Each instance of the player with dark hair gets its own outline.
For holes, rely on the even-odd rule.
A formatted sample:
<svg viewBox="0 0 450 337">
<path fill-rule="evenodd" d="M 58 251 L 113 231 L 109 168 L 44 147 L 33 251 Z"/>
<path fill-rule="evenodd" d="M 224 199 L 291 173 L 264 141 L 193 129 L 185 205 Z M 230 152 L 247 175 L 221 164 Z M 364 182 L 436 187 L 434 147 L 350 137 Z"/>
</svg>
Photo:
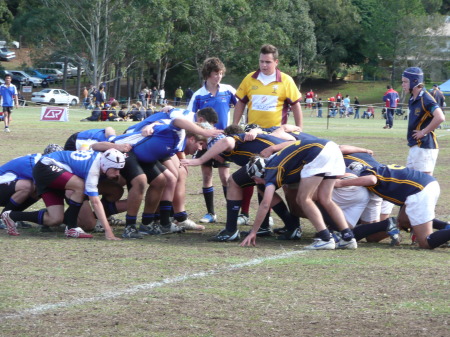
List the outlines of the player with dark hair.
<svg viewBox="0 0 450 337">
<path fill-rule="evenodd" d="M 0 98 L 2 102 L 3 119 L 5 127 L 4 132 L 10 132 L 9 126 L 10 120 L 10 116 L 12 112 L 13 107 L 19 108 L 18 93 L 17 89 L 15 85 L 11 83 L 12 78 L 10 74 L 6 74 L 4 79 L 5 83 L 0 86 Z"/>
</svg>

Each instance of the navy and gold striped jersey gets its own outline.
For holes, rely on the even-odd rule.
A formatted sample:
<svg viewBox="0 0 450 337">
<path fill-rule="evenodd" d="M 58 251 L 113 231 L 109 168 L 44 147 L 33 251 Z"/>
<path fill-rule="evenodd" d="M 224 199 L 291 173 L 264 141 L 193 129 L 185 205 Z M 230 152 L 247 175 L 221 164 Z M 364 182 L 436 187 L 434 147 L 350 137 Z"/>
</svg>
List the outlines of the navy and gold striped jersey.
<svg viewBox="0 0 450 337">
<path fill-rule="evenodd" d="M 422 130 L 428 126 L 433 118 L 433 114 L 435 109 L 440 107 L 432 95 L 423 88 L 415 100 L 412 95 L 409 101 L 409 106 L 408 129 L 407 134 L 408 146 L 411 147 L 417 145 L 421 148 L 432 149 L 437 149 L 438 147 L 437 139 L 434 131 L 430 132 L 424 137 L 420 139 L 413 139 L 413 130 Z"/>
<path fill-rule="evenodd" d="M 403 205 L 408 196 L 415 194 L 423 190 L 426 185 L 436 180 L 435 178 L 425 173 L 398 165 L 381 165 L 379 166 L 365 169 L 361 172 L 361 176 L 370 175 L 370 174 L 375 175 L 377 179 L 377 183 L 372 186 L 367 186 L 367 188 L 385 200 L 400 206 Z"/>
<path fill-rule="evenodd" d="M 245 166 L 248 162 L 251 157 L 259 153 L 263 150 L 270 146 L 280 144 L 286 141 L 267 134 L 260 134 L 252 141 L 244 141 L 245 134 L 230 135 L 235 141 L 235 145 L 234 149 L 230 152 L 224 152 L 219 155 L 226 160 L 232 162 L 240 166 Z"/>
<path fill-rule="evenodd" d="M 373 156 L 367 153 L 358 152 L 358 153 L 347 154 L 343 156 L 346 167 L 349 167 L 350 164 L 356 161 L 356 162 L 360 163 L 365 166 L 369 167 L 373 167 L 380 166 L 381 164 L 373 158 Z"/>
<path fill-rule="evenodd" d="M 266 164 L 264 178 L 266 182 L 266 186 L 271 184 L 279 188 L 284 184 L 289 184 L 298 183 L 300 180 L 300 172 L 304 166 L 312 161 L 317 157 L 324 147 L 329 141 L 325 139 L 314 139 L 310 140 L 298 141 L 286 147 L 272 156 Z"/>
</svg>

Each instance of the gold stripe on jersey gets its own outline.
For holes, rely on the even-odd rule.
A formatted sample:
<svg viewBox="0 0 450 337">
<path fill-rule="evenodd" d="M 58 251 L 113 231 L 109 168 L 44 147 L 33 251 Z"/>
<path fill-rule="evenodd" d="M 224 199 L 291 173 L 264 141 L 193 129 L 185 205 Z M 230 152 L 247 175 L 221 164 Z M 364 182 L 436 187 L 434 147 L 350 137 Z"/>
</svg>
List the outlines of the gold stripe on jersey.
<svg viewBox="0 0 450 337">
<path fill-rule="evenodd" d="M 277 185 L 280 186 L 282 185 L 282 177 L 281 170 L 282 168 L 284 173 L 284 166 L 285 164 L 299 153 L 310 148 L 315 147 L 324 148 L 324 145 L 319 143 L 310 143 L 312 144 L 308 144 L 304 145 L 293 151 L 288 155 L 279 163 L 276 181 L 277 179 Z M 296 169 L 291 171 L 291 172 L 296 171 L 296 172 L 300 172 L 303 167 L 306 163 L 303 163 L 303 165 Z M 281 151 L 280 152 L 287 150 L 287 149 L 291 146 L 288 146 Z M 300 144 L 300 140 L 292 145 L 290 145 L 293 146 L 296 144 Z"/>
<path fill-rule="evenodd" d="M 391 203 L 403 205 L 405 203 L 397 199 L 390 197 L 387 196 L 382 194 L 375 190 L 376 189 L 372 186 L 373 187 L 368 186 L 367 189 L 371 191 L 382 198 L 383 199 L 391 202 Z"/>
</svg>

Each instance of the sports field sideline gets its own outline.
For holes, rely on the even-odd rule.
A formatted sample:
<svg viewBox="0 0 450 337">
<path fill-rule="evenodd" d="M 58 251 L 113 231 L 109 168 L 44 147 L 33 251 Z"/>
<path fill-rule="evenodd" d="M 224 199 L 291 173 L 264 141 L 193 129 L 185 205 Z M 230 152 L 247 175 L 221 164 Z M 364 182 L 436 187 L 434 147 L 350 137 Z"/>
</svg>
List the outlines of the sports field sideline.
<svg viewBox="0 0 450 337">
<path fill-rule="evenodd" d="M 304 238 L 296 242 L 280 242 L 272 238 L 258 238 L 257 248 L 242 248 L 234 243 L 213 243 L 206 240 L 222 228 L 225 220 L 225 202 L 218 192 L 216 202 L 219 224 L 207 226 L 206 231 L 117 242 L 106 241 L 101 233 L 92 240 L 67 240 L 62 232 L 40 233 L 35 229 L 21 231 L 21 237 L 11 237 L 0 231 L 1 256 L 0 321 L 0 336 L 299 336 L 303 335 L 368 336 L 419 336 L 423 335 L 444 336 L 449 334 L 449 248 L 426 251 L 411 247 L 408 234 L 403 233 L 404 241 L 400 247 L 390 248 L 388 241 L 375 244 L 361 242 L 357 251 L 324 251 L 304 252 L 301 248 L 310 242 L 314 231 L 307 221 L 303 221 Z M 388 164 L 404 164 L 408 151 L 405 138 L 407 121 L 395 120 L 393 129 L 384 131 L 382 119 L 359 120 L 334 118 L 329 120 L 312 117 L 305 111 L 304 131 L 343 144 L 350 144 L 372 149 L 378 161 Z M 85 110 L 70 109 L 70 122 L 39 122 L 40 108 L 28 107 L 14 111 L 10 134 L 0 134 L 0 165 L 19 155 L 41 152 L 48 143 L 63 143 L 73 133 L 84 129 L 111 126 L 120 134 L 129 124 L 124 122 L 79 123 L 90 112 Z M 437 134 L 441 148 L 435 174 L 441 186 L 441 195 L 435 214 L 442 220 L 450 220 L 449 185 L 450 132 L 442 128 Z M 190 168 L 187 190 L 187 210 L 193 220 L 197 220 L 205 213 L 199 168 Z M 253 199 L 252 213 L 256 211 L 256 198 Z M 221 186 L 215 174 L 215 187 Z M 275 217 L 275 226 L 281 225 Z"/>
</svg>

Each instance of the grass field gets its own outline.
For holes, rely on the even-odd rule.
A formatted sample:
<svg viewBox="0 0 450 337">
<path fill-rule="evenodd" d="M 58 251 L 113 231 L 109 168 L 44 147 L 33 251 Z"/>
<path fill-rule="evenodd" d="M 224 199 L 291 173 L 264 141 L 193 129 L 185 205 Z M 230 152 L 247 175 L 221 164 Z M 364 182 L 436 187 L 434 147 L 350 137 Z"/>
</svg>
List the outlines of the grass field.
<svg viewBox="0 0 450 337">
<path fill-rule="evenodd" d="M 400 247 L 391 248 L 388 242 L 372 243 L 361 242 L 357 251 L 303 251 L 302 247 L 310 243 L 314 232 L 307 220 L 302 221 L 304 232 L 302 240 L 294 242 L 277 241 L 274 237 L 258 238 L 257 248 L 241 248 L 235 243 L 213 243 L 206 240 L 223 227 L 225 219 L 225 203 L 218 180 L 215 174 L 217 224 L 207 226 L 206 231 L 115 242 L 107 241 L 98 233 L 93 240 L 66 240 L 62 232 L 40 233 L 37 228 L 20 230 L 21 237 L 9 237 L 4 230 L 0 232 L 0 244 L 3 249 L 0 259 L 0 336 L 335 336 L 448 336 L 450 332 L 450 310 L 449 247 L 426 251 L 412 247 L 407 233 Z M 311 117 L 309 111 L 305 111 L 305 131 L 341 143 L 371 148 L 379 162 L 404 164 L 408 150 L 405 138 L 407 121 L 395 119 L 393 130 L 383 130 L 384 120 L 322 119 Z M 89 113 L 84 110 L 70 109 L 70 122 L 39 122 L 40 108 L 30 107 L 14 111 L 10 134 L 0 132 L 0 165 L 19 155 L 42 151 L 49 142 L 63 144 L 72 133 L 85 129 L 113 126 L 120 134 L 130 123 L 79 123 Z M 441 184 L 441 195 L 436 212 L 439 219 L 450 220 L 449 192 L 450 132 L 444 129 L 436 131 L 441 149 L 435 175 Z M 197 220 L 205 213 L 199 168 L 190 168 L 187 190 L 187 210 L 193 220 Z M 252 204 L 253 216 L 257 206 L 255 197 Z M 124 228 L 116 228 L 116 235 L 120 235 Z M 279 219 L 275 217 L 275 226 L 281 226 Z"/>
</svg>

